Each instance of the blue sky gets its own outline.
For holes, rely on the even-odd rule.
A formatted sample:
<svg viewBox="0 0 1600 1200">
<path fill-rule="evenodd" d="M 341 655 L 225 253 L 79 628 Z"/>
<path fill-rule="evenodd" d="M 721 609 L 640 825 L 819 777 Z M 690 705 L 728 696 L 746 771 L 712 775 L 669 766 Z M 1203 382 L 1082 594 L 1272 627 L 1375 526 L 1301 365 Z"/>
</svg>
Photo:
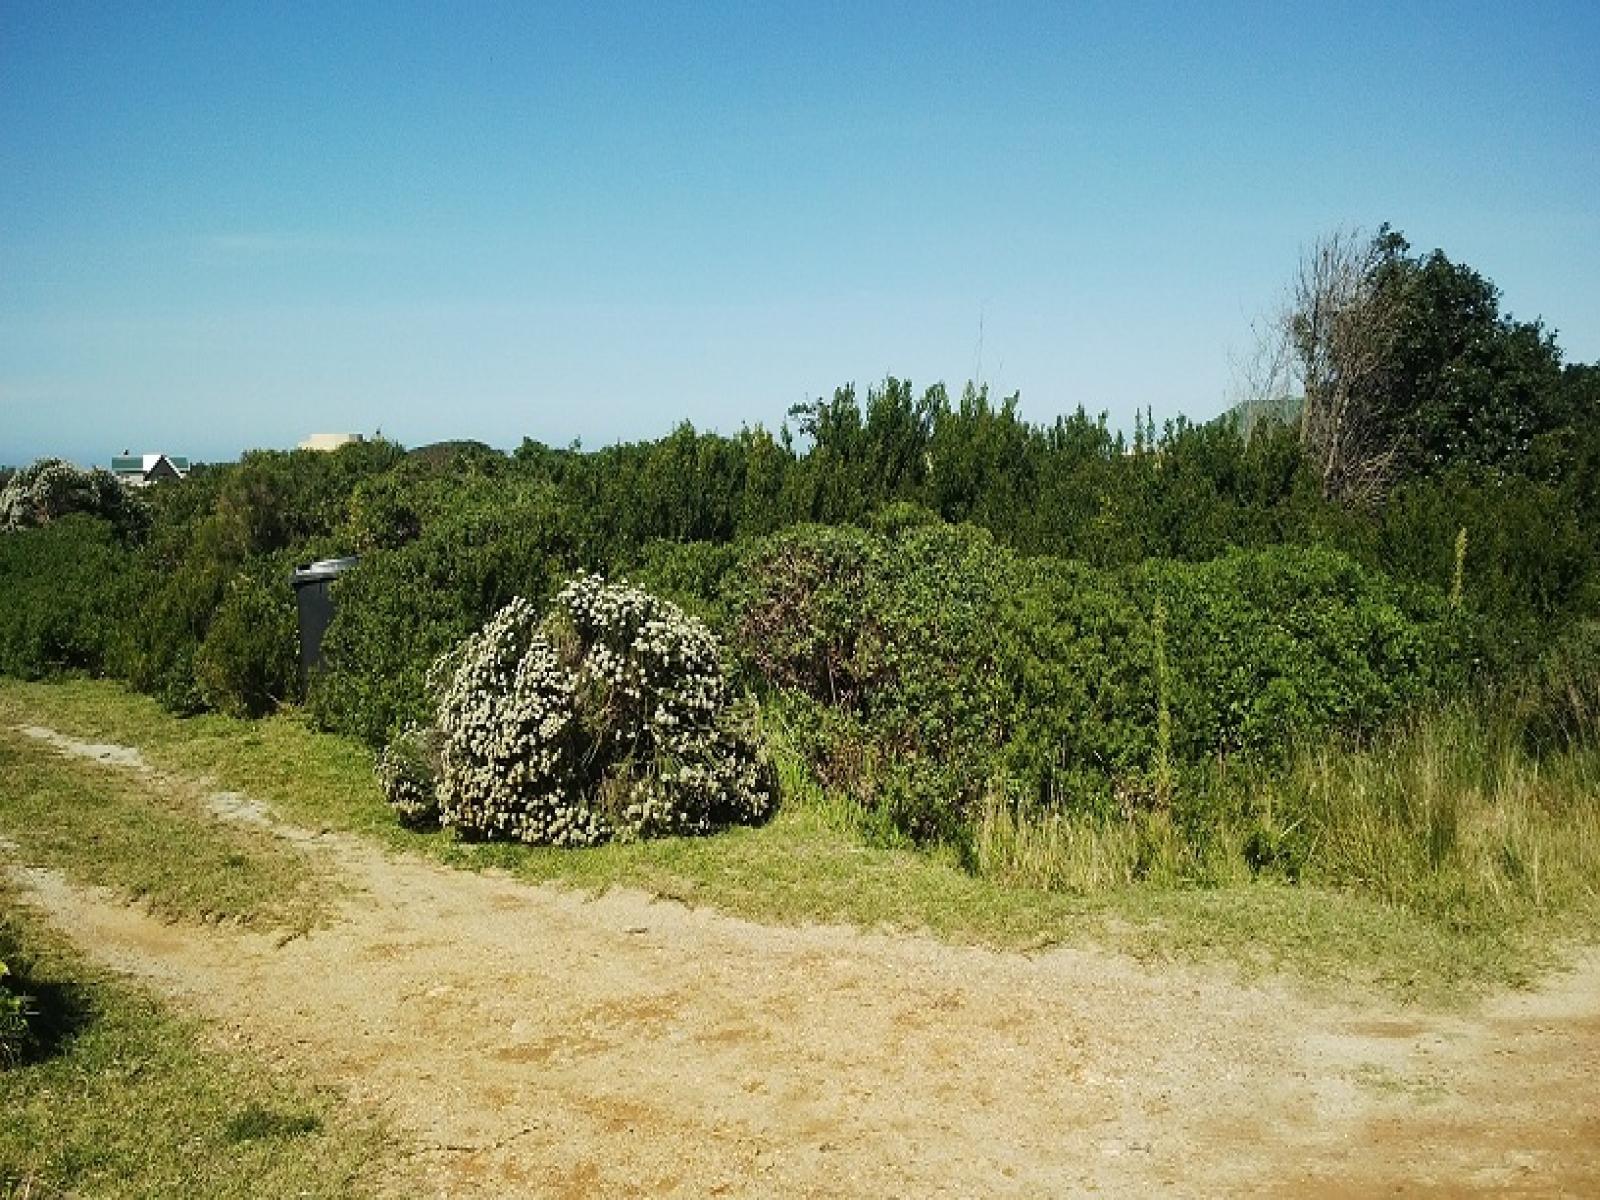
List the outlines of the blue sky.
<svg viewBox="0 0 1600 1200">
<path fill-rule="evenodd" d="M 96 462 L 125 447 L 225 460 L 252 446 L 289 447 L 311 430 L 377 430 L 412 445 L 447 437 L 587 444 L 660 435 L 682 418 L 719 430 L 779 422 L 791 403 L 890 373 L 956 385 L 977 373 L 1039 420 L 1081 404 L 1130 426 L 1135 408 L 1208 417 L 1228 402 L 1231 355 L 1248 346 L 1250 320 L 1279 295 L 1302 245 L 1337 226 L 1391 224 L 1492 277 L 1518 317 L 1543 316 L 1572 362 L 1600 359 L 1600 5 L 1264 6 L 1090 5 L 757 5 L 69 4 L 10 1 L 0 7 L 0 463 L 52 452 Z"/>
</svg>

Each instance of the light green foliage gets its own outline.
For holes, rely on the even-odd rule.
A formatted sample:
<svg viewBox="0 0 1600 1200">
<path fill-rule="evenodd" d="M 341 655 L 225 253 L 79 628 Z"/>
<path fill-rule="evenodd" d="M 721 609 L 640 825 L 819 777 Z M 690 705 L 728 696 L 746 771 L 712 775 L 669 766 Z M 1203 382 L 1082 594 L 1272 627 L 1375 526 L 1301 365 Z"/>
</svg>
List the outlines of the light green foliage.
<svg viewBox="0 0 1600 1200">
<path fill-rule="evenodd" d="M 1465 564 L 1468 539 L 1466 527 L 1462 527 L 1458 532 L 1455 542 L 1455 558 L 1449 597 L 1451 610 L 1457 611 L 1461 610 L 1465 575 Z"/>
<path fill-rule="evenodd" d="M 439 808 L 441 823 L 469 836 L 567 846 L 672 834 L 702 834 L 724 825 L 759 820 L 770 811 L 774 798 L 770 769 L 758 749 L 750 706 L 734 697 L 722 668 L 720 646 L 704 625 L 671 604 L 629 585 L 581 575 L 562 588 L 546 618 L 529 602 L 515 598 L 442 663 L 437 719 L 440 743 Z"/>
</svg>

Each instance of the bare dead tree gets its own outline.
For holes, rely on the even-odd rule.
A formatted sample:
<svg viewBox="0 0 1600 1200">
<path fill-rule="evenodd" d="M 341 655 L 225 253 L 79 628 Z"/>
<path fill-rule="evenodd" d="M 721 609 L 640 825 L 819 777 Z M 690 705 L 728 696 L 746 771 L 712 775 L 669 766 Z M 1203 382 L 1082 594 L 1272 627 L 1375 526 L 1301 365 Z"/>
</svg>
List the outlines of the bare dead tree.
<svg viewBox="0 0 1600 1200">
<path fill-rule="evenodd" d="M 1288 307 L 1286 301 L 1282 309 L 1251 321 L 1249 347 L 1242 353 L 1230 351 L 1229 358 L 1231 381 L 1229 391 L 1230 403 L 1240 433 L 1248 440 L 1267 418 L 1287 422 L 1298 417 L 1293 349 L 1285 316 Z"/>
<path fill-rule="evenodd" d="M 1388 285 L 1383 269 L 1386 252 L 1384 240 L 1353 231 L 1340 231 L 1319 240 L 1303 254 L 1282 321 L 1292 369 L 1303 393 L 1300 427 L 1302 445 L 1318 471 L 1324 497 L 1358 505 L 1370 505 L 1381 499 L 1393 478 L 1399 447 L 1391 410 L 1391 372 L 1402 300 L 1396 287 Z"/>
</svg>

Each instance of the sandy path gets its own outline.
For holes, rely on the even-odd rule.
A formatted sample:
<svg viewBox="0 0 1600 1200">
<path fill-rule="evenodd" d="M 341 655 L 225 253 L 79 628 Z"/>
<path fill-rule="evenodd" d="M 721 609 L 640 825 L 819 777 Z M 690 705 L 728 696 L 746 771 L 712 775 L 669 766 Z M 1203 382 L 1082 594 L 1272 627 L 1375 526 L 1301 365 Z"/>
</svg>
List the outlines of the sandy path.
<svg viewBox="0 0 1600 1200">
<path fill-rule="evenodd" d="M 164 924 L 108 895 L 14 864 L 26 894 L 95 957 L 218 1022 L 221 1032 L 382 1109 L 416 1140 L 426 1180 L 437 1195 L 1163 1195 L 1600 1194 L 1600 956 L 1534 992 L 1502 998 L 1463 1018 L 1328 1005 L 1281 985 L 1243 986 L 1219 972 L 1148 966 L 1111 954 L 1061 950 L 1030 957 L 830 927 L 771 928 L 622 891 L 596 898 L 389 856 L 357 840 L 280 826 L 260 807 L 234 795 L 210 807 L 212 818 L 261 821 L 330 859 L 352 885 L 332 926 L 287 943 L 234 929 Z M 65 752 L 90 751 L 39 729 Z"/>
</svg>

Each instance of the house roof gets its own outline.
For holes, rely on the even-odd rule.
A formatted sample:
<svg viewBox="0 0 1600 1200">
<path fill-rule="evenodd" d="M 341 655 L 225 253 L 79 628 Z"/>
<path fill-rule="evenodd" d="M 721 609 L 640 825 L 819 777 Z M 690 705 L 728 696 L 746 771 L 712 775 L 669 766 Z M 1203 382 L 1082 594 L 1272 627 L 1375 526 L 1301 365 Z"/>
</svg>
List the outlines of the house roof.
<svg viewBox="0 0 1600 1200">
<path fill-rule="evenodd" d="M 112 457 L 111 469 L 114 474 L 125 475 L 137 474 L 148 476 L 164 459 L 178 474 L 185 474 L 189 469 L 189 458 L 181 455 L 169 455 L 155 452 L 138 455 L 117 455 Z"/>
</svg>

